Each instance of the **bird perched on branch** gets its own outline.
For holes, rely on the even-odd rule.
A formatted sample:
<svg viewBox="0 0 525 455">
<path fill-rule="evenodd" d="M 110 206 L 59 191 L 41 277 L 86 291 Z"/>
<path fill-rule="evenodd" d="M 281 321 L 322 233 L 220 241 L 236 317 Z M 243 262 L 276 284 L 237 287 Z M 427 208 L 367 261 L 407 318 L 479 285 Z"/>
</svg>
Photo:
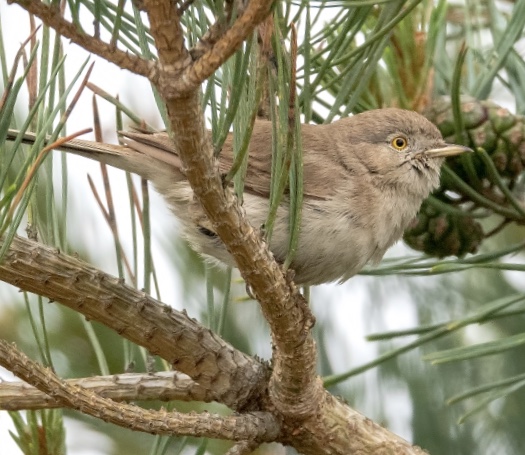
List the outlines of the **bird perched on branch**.
<svg viewBox="0 0 525 455">
<path fill-rule="evenodd" d="M 302 125 L 303 175 L 304 198 L 298 246 L 291 265 L 297 284 L 312 285 L 339 280 L 344 281 L 356 274 L 369 261 L 378 262 L 390 246 L 400 239 L 405 229 L 417 213 L 423 200 L 439 185 L 440 168 L 445 158 L 470 151 L 468 147 L 446 144 L 437 128 L 422 116 L 414 112 L 393 108 L 368 111 L 324 125 Z M 62 149 L 138 174 L 151 181 L 159 193 L 163 195 L 177 217 L 182 221 L 183 233 L 195 250 L 233 266 L 234 262 L 196 201 L 185 177 L 181 162 L 172 145 L 167 133 L 122 133 L 124 146 L 76 140 L 67 143 Z M 244 186 L 243 207 L 252 225 L 258 227 L 264 224 L 268 215 L 272 159 L 272 123 L 267 121 L 256 120 L 249 148 L 248 166 Z M 284 263 L 289 247 L 289 216 L 286 196 L 278 209 L 270 242 L 270 248 L 277 260 Z M 225 142 L 219 157 L 220 170 L 226 172 L 233 163 L 232 140 L 231 136 Z"/>
</svg>

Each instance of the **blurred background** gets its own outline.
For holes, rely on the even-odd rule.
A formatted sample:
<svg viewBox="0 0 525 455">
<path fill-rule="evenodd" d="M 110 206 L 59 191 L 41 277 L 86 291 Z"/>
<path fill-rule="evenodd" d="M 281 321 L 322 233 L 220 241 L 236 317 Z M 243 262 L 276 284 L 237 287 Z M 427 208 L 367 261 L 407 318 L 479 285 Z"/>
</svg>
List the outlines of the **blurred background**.
<svg viewBox="0 0 525 455">
<path fill-rule="evenodd" d="M 357 410 L 433 454 L 522 455 L 525 444 L 522 416 L 525 410 L 525 343 L 524 214 L 523 167 L 525 163 L 525 74 L 525 1 L 347 1 L 343 0 L 279 3 L 269 21 L 202 89 L 215 144 L 225 131 L 242 132 L 253 113 L 282 121 L 287 111 L 294 63 L 290 57 L 292 21 L 297 29 L 297 121 L 319 123 L 372 108 L 396 106 L 419 111 L 436 123 L 446 137 L 478 149 L 476 156 L 448 163 L 440 189 L 426 202 L 412 227 L 378 267 L 370 267 L 346 283 L 319 286 L 307 290 L 317 322 L 314 329 L 320 353 L 319 370 L 331 392 L 346 399 Z M 2 211 L 3 232 L 37 231 L 40 242 L 55 246 L 129 282 L 211 327 L 238 349 L 267 360 L 271 357 L 270 337 L 257 303 L 249 299 L 237 271 L 207 265 L 179 238 L 177 222 L 157 193 L 143 189 L 139 179 L 108 169 L 120 247 L 94 195 L 104 195 L 105 187 L 98 163 L 56 152 L 46 160 L 13 221 L 5 218 L 8 202 L 37 152 L 33 147 L 7 145 L 0 136 Z M 69 134 L 100 122 L 103 141 L 116 143 L 116 130 L 138 124 L 164 129 L 162 113 L 149 83 L 88 54 L 42 27 L 24 48 L 24 56 L 17 60 L 17 53 L 36 23 L 17 5 L 0 4 L 0 59 L 4 99 L 13 100 L 0 106 L 0 135 L 10 128 L 54 134 L 65 130 L 59 119 L 85 75 L 87 61 L 96 63 L 87 85 L 64 125 Z M 146 354 L 105 327 L 87 322 L 77 313 L 0 283 L 0 337 L 14 342 L 32 358 L 49 361 L 62 378 L 146 370 Z M 2 454 L 34 453 L 107 454 L 142 453 L 223 454 L 229 445 L 220 441 L 157 437 L 133 432 L 70 411 L 0 412 L 0 445 Z M 107 0 L 67 2 L 67 14 L 92 34 L 95 27 L 108 42 L 116 25 L 116 6 Z M 124 10 L 118 46 L 145 55 L 154 50 L 148 39 L 146 18 L 129 1 Z M 184 13 L 187 45 L 192 46 L 221 11 L 217 2 L 196 2 Z M 176 408 L 221 411 L 214 405 L 174 404 Z M 256 453 L 295 453 L 276 445 L 266 445 Z M 140 217 L 130 200 L 131 187 L 140 195 Z M 46 430 L 46 452 L 36 441 L 35 434 Z M 151 231 L 143 236 L 141 216 L 150 221 Z M 0 368 L 0 377 L 7 382 L 15 378 Z M 12 73 L 20 84 L 8 85 Z"/>
</svg>

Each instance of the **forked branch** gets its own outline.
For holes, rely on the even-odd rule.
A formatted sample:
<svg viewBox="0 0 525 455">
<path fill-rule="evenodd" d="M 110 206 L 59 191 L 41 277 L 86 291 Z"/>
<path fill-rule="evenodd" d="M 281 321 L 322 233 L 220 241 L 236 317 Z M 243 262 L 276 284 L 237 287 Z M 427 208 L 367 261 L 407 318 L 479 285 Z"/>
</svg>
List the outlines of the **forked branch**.
<svg viewBox="0 0 525 455">
<path fill-rule="evenodd" d="M 9 370 L 23 380 L 49 395 L 65 406 L 114 424 L 137 431 L 163 435 L 184 435 L 200 437 L 217 438 L 237 441 L 254 440 L 261 442 L 276 440 L 281 427 L 271 413 L 260 412 L 242 415 L 222 416 L 205 413 L 186 413 L 148 410 L 134 405 L 115 402 L 76 385 L 72 385 L 59 378 L 49 369 L 31 360 L 14 346 L 0 339 L 0 365 Z"/>
</svg>

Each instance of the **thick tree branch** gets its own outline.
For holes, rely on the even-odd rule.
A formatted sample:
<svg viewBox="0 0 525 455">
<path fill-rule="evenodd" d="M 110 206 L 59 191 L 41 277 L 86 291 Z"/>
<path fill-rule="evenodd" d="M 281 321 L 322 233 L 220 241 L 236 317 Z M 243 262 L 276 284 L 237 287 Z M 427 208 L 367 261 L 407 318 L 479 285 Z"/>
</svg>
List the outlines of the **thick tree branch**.
<svg viewBox="0 0 525 455">
<path fill-rule="evenodd" d="M 213 399 L 240 411 L 250 402 L 258 399 L 260 393 L 264 393 L 268 372 L 262 364 L 232 347 L 184 313 L 178 312 L 145 294 L 130 287 L 111 276 L 70 256 L 63 255 L 58 251 L 21 238 L 15 237 L 6 256 L 0 266 L 0 279 L 24 290 L 50 298 L 116 331 L 122 336 L 142 346 L 171 363 L 175 369 L 186 374 L 213 394 Z"/>
<path fill-rule="evenodd" d="M 307 455 L 426 455 L 429 454 L 417 446 L 413 446 L 403 439 L 387 430 L 350 407 L 327 392 L 324 392 L 318 414 L 304 421 L 292 428 L 284 428 L 285 439 L 279 442 L 291 445 L 300 453 Z"/>
<path fill-rule="evenodd" d="M 273 361 L 274 369 L 269 391 L 275 406 L 285 415 L 301 418 L 314 415 L 317 411 L 322 393 L 322 385 L 316 374 L 316 357 L 315 344 L 310 332 L 313 319 L 306 302 L 292 282 L 286 278 L 263 241 L 246 220 L 230 190 L 223 187 L 213 155 L 212 147 L 205 126 L 199 93 L 196 89 L 182 98 L 178 89 L 173 92 L 173 82 L 177 76 L 175 71 L 172 77 L 166 77 L 172 86 L 159 85 L 159 90 L 166 103 L 175 149 L 183 162 L 186 176 L 218 235 L 234 258 L 244 278 L 253 291 L 271 328 L 275 348 Z M 264 0 L 252 0 L 242 17 L 236 21 L 239 27 L 230 29 L 212 49 L 224 49 L 219 55 L 230 55 L 242 41 L 268 13 L 271 2 Z M 164 2 L 169 4 L 170 0 L 144 0 L 144 6 L 150 13 L 150 31 L 156 42 L 179 42 L 180 25 L 174 24 L 169 29 L 157 10 L 163 11 L 170 7 L 158 5 Z M 158 53 L 162 68 L 179 67 L 180 60 L 187 58 L 184 52 L 173 53 Z M 203 62 L 212 61 L 218 64 L 220 60 L 204 58 Z M 164 36 L 170 33 L 174 36 Z"/>
<path fill-rule="evenodd" d="M 25 381 L 59 401 L 63 405 L 108 422 L 137 431 L 165 435 L 184 435 L 225 439 L 239 441 L 247 440 L 266 441 L 274 441 L 279 434 L 280 426 L 274 417 L 269 413 L 254 413 L 242 415 L 222 416 L 206 413 L 200 414 L 196 413 L 186 414 L 174 412 L 148 410 L 132 405 L 114 402 L 81 387 L 69 384 L 59 378 L 50 370 L 33 361 L 4 340 L 0 340 L 0 365 L 6 368 Z"/>
<path fill-rule="evenodd" d="M 147 373 L 128 373 L 109 376 L 98 376 L 76 379 L 65 380 L 69 385 L 83 388 L 104 397 L 118 402 L 141 401 L 169 401 L 173 400 L 210 402 L 214 399 L 213 394 L 185 375 L 177 372 L 171 371 L 167 372 Z M 39 390 L 23 382 L 0 382 L 0 410 L 31 410 L 57 408 L 62 406 L 61 402 L 52 398 Z"/>
<path fill-rule="evenodd" d="M 158 55 L 159 61 L 164 70 L 171 75 L 178 73 L 183 67 L 188 65 L 190 61 L 189 54 L 184 45 L 184 37 L 182 27 L 180 21 L 180 14 L 178 10 L 176 2 L 172 1 L 158 0 L 150 0 L 144 3 L 153 32 L 151 33 L 154 39 Z"/>
<path fill-rule="evenodd" d="M 256 398 L 260 388 L 264 390 L 267 376 L 262 365 L 232 349 L 194 321 L 123 284 L 118 280 L 59 252 L 27 240 L 15 238 L 4 261 L 0 266 L 0 279 L 32 292 L 58 300 L 75 310 L 116 330 L 129 339 L 140 343 L 149 349 L 158 349 L 160 354 L 164 353 L 167 359 L 177 355 L 177 364 L 181 370 L 198 371 L 205 384 L 210 382 L 204 371 L 214 370 L 217 381 L 211 381 L 209 396 L 236 409 L 246 405 L 247 400 Z M 422 451 L 381 427 L 334 398 L 327 391 L 322 391 L 318 413 L 304 420 L 292 420 L 278 440 L 291 445 L 306 455 L 346 455 L 354 453 L 391 455 L 422 455 Z M 250 405 L 253 410 L 273 410 L 273 406 L 263 399 Z M 245 389 L 243 395 L 238 395 L 237 386 Z M 231 374 L 227 376 L 227 368 L 233 368 Z"/>
<path fill-rule="evenodd" d="M 203 39 L 207 40 L 208 48 L 201 53 L 197 49 L 191 54 L 184 46 L 183 32 L 180 22 L 180 13 L 174 2 L 159 0 L 150 0 L 145 3 L 150 22 L 150 30 L 158 50 L 160 66 L 158 72 L 151 74 L 150 80 L 155 84 L 166 99 L 184 97 L 188 96 L 192 91 L 200 89 L 200 85 L 209 77 L 238 50 L 242 43 L 254 29 L 269 13 L 274 0 L 253 0 L 249 1 L 241 16 L 222 34 L 223 28 L 219 22 L 213 25 Z M 198 54 L 198 60 L 192 61 Z M 203 45 L 197 48 L 203 50 Z"/>
<path fill-rule="evenodd" d="M 8 3 L 15 3 L 21 6 L 25 10 L 39 18 L 43 23 L 52 28 L 59 34 L 69 39 L 91 53 L 99 56 L 123 69 L 127 69 L 133 73 L 150 78 L 155 74 L 156 66 L 155 62 L 145 60 L 137 56 L 132 55 L 117 48 L 99 39 L 84 33 L 78 29 L 75 25 L 63 18 L 59 9 L 51 7 L 39 0 L 8 0 Z"/>
</svg>

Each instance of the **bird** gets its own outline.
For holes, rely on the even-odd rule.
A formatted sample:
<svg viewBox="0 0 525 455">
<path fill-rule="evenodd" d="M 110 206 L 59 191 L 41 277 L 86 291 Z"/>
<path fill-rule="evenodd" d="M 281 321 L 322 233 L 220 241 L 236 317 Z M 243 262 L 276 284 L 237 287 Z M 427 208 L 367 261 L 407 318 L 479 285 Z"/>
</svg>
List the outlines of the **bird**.
<svg viewBox="0 0 525 455">
<path fill-rule="evenodd" d="M 404 231 L 417 214 L 423 201 L 439 186 L 441 165 L 447 157 L 473 151 L 468 147 L 446 143 L 437 127 L 419 113 L 397 108 L 372 109 L 326 124 L 302 124 L 300 129 L 303 161 L 303 195 L 302 216 L 296 252 L 290 265 L 296 285 L 317 285 L 330 282 L 344 282 L 356 274 L 368 263 L 377 264 L 388 249 L 402 237 Z M 196 251 L 204 256 L 235 267 L 235 262 L 224 246 L 198 203 L 184 174 L 183 166 L 166 132 L 156 133 L 129 131 L 120 133 L 122 138 L 120 146 L 76 139 L 60 147 L 65 151 L 75 153 L 139 175 L 149 180 L 166 201 L 175 215 L 182 223 L 182 234 Z M 268 215 L 272 161 L 272 121 L 256 119 L 250 141 L 248 163 L 244 184 L 242 206 L 253 227 L 263 227 Z M 283 264 L 287 256 L 289 244 L 289 200 L 286 193 L 278 208 L 269 247 L 276 260 Z M 233 137 L 229 134 L 218 157 L 220 172 L 227 172 L 233 164 Z"/>
</svg>

